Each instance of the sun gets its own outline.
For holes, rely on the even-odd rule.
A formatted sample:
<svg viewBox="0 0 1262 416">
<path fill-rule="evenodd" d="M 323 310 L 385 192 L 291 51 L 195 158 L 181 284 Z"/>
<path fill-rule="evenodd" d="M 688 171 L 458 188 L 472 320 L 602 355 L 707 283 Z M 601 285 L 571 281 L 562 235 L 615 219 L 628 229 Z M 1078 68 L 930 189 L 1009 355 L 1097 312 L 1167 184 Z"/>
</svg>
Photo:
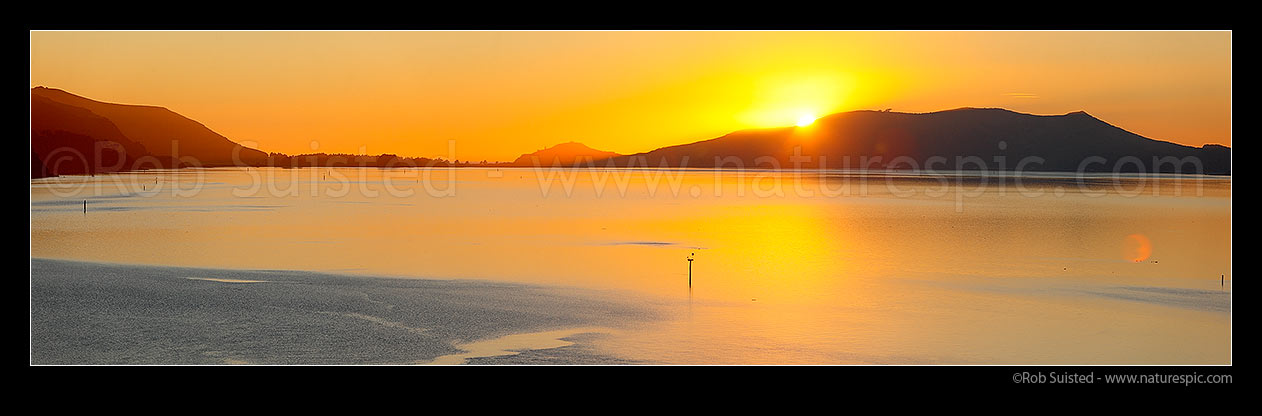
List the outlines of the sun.
<svg viewBox="0 0 1262 416">
<path fill-rule="evenodd" d="M 814 123 L 817 118 L 814 114 L 803 114 L 797 119 L 796 126 L 800 127 L 804 127 Z"/>
</svg>

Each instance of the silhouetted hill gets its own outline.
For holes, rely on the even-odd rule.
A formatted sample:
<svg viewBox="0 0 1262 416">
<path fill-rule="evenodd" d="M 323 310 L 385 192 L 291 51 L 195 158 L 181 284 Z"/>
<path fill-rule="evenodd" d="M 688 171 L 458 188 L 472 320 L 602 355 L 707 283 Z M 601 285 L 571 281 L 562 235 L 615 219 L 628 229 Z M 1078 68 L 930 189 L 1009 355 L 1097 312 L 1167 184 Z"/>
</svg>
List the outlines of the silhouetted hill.
<svg viewBox="0 0 1262 416">
<path fill-rule="evenodd" d="M 85 98 L 57 89 L 37 87 L 31 90 L 33 97 L 41 97 L 57 103 L 85 109 L 112 122 L 125 137 L 143 145 L 151 155 L 161 156 L 194 157 L 204 166 L 231 165 L 237 160 L 250 164 L 266 163 L 267 153 L 244 147 L 211 130 L 202 124 L 162 107 L 106 103 Z M 239 152 L 239 159 L 234 159 L 234 152 Z"/>
<path fill-rule="evenodd" d="M 41 96 L 31 95 L 31 128 L 32 178 L 68 174 L 83 174 L 123 170 L 133 166 L 136 160 L 148 154 L 144 146 L 126 137 L 111 121 L 88 110 L 55 102 Z"/>
<path fill-rule="evenodd" d="M 1190 156 L 1200 162 L 1204 173 L 1230 175 L 1230 148 L 1212 144 L 1198 148 L 1150 139 L 1124 130 L 1081 112 L 1049 116 L 1025 114 L 1002 109 L 962 108 L 923 114 L 870 111 L 855 111 L 825 116 L 810 126 L 737 131 L 715 139 L 657 149 L 649 152 L 611 158 L 598 164 L 616 166 L 762 168 L 896 169 L 977 170 L 984 164 L 986 170 L 1059 171 L 1081 171 L 1164 172 L 1196 173 L 1194 165 L 1180 163 Z"/>
<path fill-rule="evenodd" d="M 147 151 L 143 145 L 128 138 L 108 119 L 83 108 L 61 104 L 40 96 L 32 95 L 31 100 L 31 131 L 61 130 L 93 137 L 97 139 L 116 142 L 137 155 L 146 155 Z"/>
<path fill-rule="evenodd" d="M 116 142 L 100 140 L 91 136 L 77 134 L 62 130 L 45 130 L 32 133 L 32 178 L 62 175 L 82 175 L 130 170 L 135 159 L 130 157 L 128 153 L 122 151 Z M 157 166 L 152 164 L 146 167 L 152 168 Z M 100 146 L 100 152 L 95 151 Z M 33 163 L 38 159 L 40 163 Z"/>
<path fill-rule="evenodd" d="M 531 153 L 523 154 L 511 163 L 511 165 L 528 167 L 541 166 L 562 166 L 583 165 L 593 161 L 600 161 L 621 155 L 616 153 L 593 149 L 583 144 L 571 141 L 563 143 Z"/>
</svg>

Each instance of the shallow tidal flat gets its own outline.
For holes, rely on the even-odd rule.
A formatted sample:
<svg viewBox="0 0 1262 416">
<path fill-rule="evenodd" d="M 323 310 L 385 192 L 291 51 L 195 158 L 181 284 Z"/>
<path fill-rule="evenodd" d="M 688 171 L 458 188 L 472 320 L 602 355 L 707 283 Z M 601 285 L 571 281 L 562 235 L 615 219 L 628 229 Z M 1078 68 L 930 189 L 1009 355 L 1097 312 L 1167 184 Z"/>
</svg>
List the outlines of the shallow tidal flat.
<svg viewBox="0 0 1262 416">
<path fill-rule="evenodd" d="M 516 334 L 550 331 L 554 337 L 544 348 L 553 347 L 541 363 L 538 353 L 520 357 L 532 363 L 593 364 L 625 362 L 590 351 L 579 344 L 554 338 L 583 339 L 597 337 L 603 325 L 651 318 L 653 311 L 571 291 L 524 285 L 467 281 L 382 278 L 285 271 L 243 271 L 88 263 L 32 258 L 31 263 L 31 364 L 427 364 L 445 356 L 439 363 L 461 364 L 459 358 L 480 359 L 458 346 L 479 341 L 483 344 Z M 513 364 L 516 350 L 530 350 L 532 344 L 508 345 L 493 362 Z M 582 328 L 569 335 L 569 328 Z"/>
</svg>

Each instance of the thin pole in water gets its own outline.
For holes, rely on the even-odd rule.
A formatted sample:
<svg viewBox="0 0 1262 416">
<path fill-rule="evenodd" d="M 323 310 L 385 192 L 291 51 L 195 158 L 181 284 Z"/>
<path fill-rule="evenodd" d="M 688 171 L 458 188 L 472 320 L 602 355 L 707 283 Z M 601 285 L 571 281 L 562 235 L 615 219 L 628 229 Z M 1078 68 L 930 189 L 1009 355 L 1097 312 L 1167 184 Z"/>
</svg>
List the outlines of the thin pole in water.
<svg viewBox="0 0 1262 416">
<path fill-rule="evenodd" d="M 692 286 L 691 267 L 692 263 L 694 260 L 692 256 L 696 253 L 692 253 L 687 259 L 688 263 L 688 285 L 690 289 Z"/>
</svg>

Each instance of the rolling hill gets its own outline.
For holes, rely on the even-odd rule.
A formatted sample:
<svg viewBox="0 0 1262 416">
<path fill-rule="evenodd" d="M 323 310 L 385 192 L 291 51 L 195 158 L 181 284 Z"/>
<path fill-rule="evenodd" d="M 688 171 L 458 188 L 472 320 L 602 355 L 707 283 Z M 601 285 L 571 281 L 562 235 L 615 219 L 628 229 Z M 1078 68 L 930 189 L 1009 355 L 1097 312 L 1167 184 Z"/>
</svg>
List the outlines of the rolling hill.
<svg viewBox="0 0 1262 416">
<path fill-rule="evenodd" d="M 590 162 L 604 160 L 619 156 L 617 153 L 597 150 L 576 142 L 567 142 L 534 152 L 521 155 L 510 164 L 514 166 L 528 167 L 543 166 L 564 166 L 583 165 Z"/>
<path fill-rule="evenodd" d="M 1210 144 L 1199 148 L 1150 139 L 1109 124 L 1084 112 L 1075 112 L 1062 115 L 1035 115 L 994 108 L 962 108 L 930 113 L 906 113 L 882 111 L 854 111 L 825 116 L 809 126 L 737 131 L 717 138 L 597 161 L 597 166 L 801 169 L 864 169 L 1003 170 L 1085 172 L 1158 172 L 1230 174 L 1230 148 Z"/>
<path fill-rule="evenodd" d="M 82 109 L 111 122 L 124 137 L 143 146 L 149 154 L 162 159 L 192 157 L 205 166 L 215 166 L 264 163 L 268 155 L 261 151 L 245 147 L 213 131 L 202 124 L 165 108 L 154 106 L 106 103 L 75 95 L 62 90 L 43 87 L 36 87 L 31 89 L 33 103 L 38 98 L 66 106 Z M 35 108 L 32 104 L 32 129 L 34 133 Z M 105 140 L 116 140 L 112 132 L 109 137 L 96 137 Z"/>
</svg>

